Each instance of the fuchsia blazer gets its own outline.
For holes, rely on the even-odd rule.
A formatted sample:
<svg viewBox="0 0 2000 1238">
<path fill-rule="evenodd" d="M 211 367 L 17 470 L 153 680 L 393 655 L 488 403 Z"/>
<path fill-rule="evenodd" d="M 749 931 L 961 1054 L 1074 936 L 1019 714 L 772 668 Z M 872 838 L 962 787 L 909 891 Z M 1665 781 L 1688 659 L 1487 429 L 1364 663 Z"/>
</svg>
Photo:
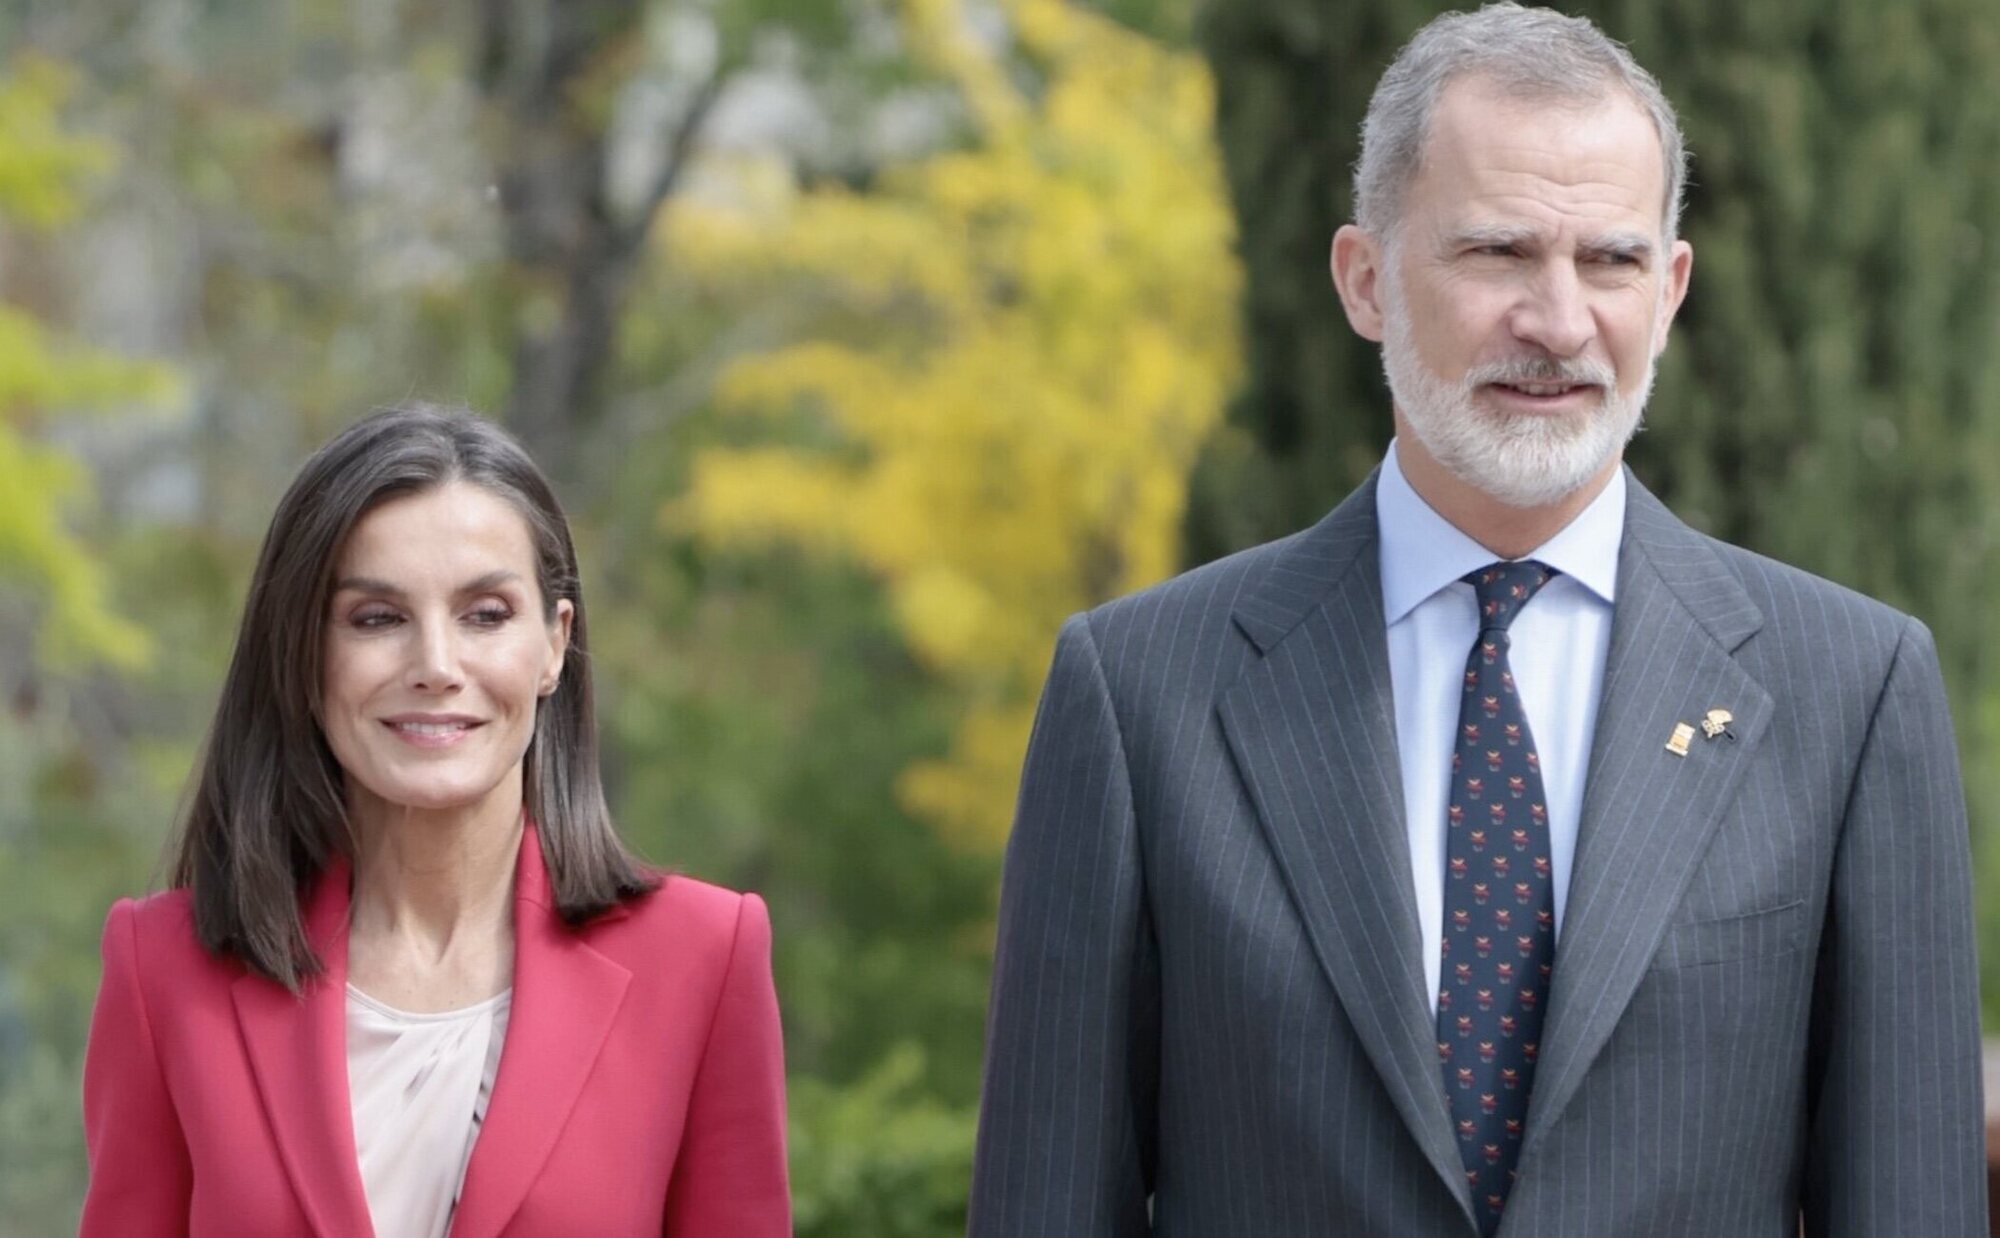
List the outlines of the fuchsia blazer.
<svg viewBox="0 0 2000 1238">
<path fill-rule="evenodd" d="M 526 830 L 516 873 L 514 1001 L 492 1096 L 466 1175 L 451 1238 L 672 1235 L 725 1238 L 789 1235 L 782 1052 L 766 910 L 760 899 L 671 875 L 659 890 L 571 929 L 555 913 L 535 831 Z M 327 968 L 299 999 L 233 960 L 216 960 L 197 943 L 185 890 L 115 904 L 104 931 L 104 974 L 91 1029 L 84 1075 L 84 1116 L 91 1171 L 81 1228 L 84 1238 L 226 1235 L 368 1238 L 373 1234 L 355 1153 L 345 1055 L 348 869 L 342 861 L 320 877 L 305 906 L 307 937 Z"/>
</svg>

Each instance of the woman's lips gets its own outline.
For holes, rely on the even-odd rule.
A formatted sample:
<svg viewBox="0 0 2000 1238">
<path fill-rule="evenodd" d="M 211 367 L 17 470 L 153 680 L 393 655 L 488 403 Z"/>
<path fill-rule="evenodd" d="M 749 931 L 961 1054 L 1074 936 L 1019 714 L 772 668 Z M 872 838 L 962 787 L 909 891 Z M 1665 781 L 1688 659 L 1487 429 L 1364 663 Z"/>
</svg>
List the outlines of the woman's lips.
<svg viewBox="0 0 2000 1238">
<path fill-rule="evenodd" d="M 482 723 L 469 719 L 431 720 L 405 719 L 384 719 L 383 723 L 397 738 L 416 747 L 432 749 L 448 748 L 461 742 Z"/>
</svg>

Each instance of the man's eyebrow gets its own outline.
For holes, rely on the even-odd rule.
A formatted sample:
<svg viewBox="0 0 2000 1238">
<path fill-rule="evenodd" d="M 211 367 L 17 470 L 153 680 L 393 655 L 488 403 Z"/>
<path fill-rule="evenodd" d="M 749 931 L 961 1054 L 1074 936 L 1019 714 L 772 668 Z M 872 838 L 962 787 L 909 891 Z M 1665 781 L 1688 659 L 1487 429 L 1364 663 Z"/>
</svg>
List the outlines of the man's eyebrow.
<svg viewBox="0 0 2000 1238">
<path fill-rule="evenodd" d="M 1578 247 L 1586 255 L 1601 257 L 1607 256 L 1632 258 L 1643 261 L 1650 259 L 1655 250 L 1654 239 L 1645 234 L 1634 232 L 1615 232 L 1592 237 Z"/>
<path fill-rule="evenodd" d="M 1530 244 L 1537 238 L 1534 229 L 1507 225 L 1472 225 L 1454 231 L 1447 239 L 1447 247 L 1453 250 L 1483 247 L 1522 247 Z"/>
<path fill-rule="evenodd" d="M 407 596 L 404 590 L 395 584 L 374 577 L 352 576 L 337 580 L 335 587 L 335 593 L 350 591 L 399 599 Z M 504 584 L 521 580 L 520 574 L 508 569 L 497 569 L 459 586 L 455 593 L 465 595 L 490 591 Z"/>
<path fill-rule="evenodd" d="M 1446 246 L 1452 251 L 1476 248 L 1530 248 L 1539 242 L 1539 234 L 1531 228 L 1497 225 L 1472 225 L 1450 233 Z M 1644 233 L 1619 231 L 1591 237 L 1579 245 L 1579 252 L 1590 257 L 1627 257 L 1641 261 L 1649 260 L 1655 250 L 1654 239 Z"/>
</svg>

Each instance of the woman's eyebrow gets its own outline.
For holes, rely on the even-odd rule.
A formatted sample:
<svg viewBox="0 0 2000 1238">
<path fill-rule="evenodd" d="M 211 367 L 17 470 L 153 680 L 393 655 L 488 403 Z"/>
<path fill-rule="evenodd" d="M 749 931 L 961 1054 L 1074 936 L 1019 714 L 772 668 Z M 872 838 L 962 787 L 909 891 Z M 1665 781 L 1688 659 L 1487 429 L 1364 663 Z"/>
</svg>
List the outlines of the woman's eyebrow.
<svg viewBox="0 0 2000 1238">
<path fill-rule="evenodd" d="M 362 576 L 340 578 L 335 587 L 335 593 L 351 591 L 400 599 L 407 596 L 406 591 L 392 583 L 378 578 Z M 458 587 L 455 594 L 462 595 L 486 592 L 521 579 L 519 573 L 509 569 L 499 569 L 487 573 Z"/>
</svg>

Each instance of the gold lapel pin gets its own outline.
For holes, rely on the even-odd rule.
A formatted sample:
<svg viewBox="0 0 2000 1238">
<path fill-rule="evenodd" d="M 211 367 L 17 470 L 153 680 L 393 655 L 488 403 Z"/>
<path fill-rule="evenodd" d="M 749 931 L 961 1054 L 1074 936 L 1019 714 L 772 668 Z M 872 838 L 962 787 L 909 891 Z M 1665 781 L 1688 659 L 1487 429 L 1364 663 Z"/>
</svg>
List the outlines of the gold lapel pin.
<svg viewBox="0 0 2000 1238">
<path fill-rule="evenodd" d="M 1725 709 L 1716 708 L 1708 710 L 1701 724 L 1705 737 L 1711 740 L 1721 736 L 1734 740 L 1735 736 L 1729 729 L 1733 719 L 1732 713 Z"/>
<path fill-rule="evenodd" d="M 1666 750 L 1677 756 L 1687 756 L 1690 742 L 1696 730 L 1692 725 L 1683 722 L 1676 724 L 1671 736 L 1665 745 Z"/>
</svg>

